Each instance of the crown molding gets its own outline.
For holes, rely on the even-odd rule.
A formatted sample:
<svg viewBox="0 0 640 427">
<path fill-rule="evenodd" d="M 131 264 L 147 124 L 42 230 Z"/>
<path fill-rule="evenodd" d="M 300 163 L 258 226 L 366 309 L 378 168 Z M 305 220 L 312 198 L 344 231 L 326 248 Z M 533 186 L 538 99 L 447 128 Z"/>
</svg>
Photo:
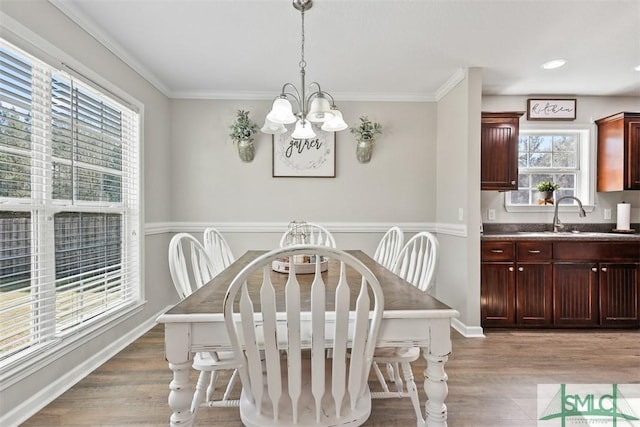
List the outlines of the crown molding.
<svg viewBox="0 0 640 427">
<path fill-rule="evenodd" d="M 57 8 L 85 31 L 126 64 L 158 90 L 168 97 L 171 95 L 171 90 L 153 73 L 141 64 L 127 52 L 127 50 L 117 43 L 105 33 L 99 29 L 100 27 L 92 20 L 88 17 L 71 2 L 66 2 L 62 0 L 48 0 L 51 4 Z"/>
<path fill-rule="evenodd" d="M 435 100 L 439 101 L 458 85 L 462 81 L 466 78 L 467 73 L 465 69 L 458 69 L 436 92 L 435 96 Z"/>
</svg>

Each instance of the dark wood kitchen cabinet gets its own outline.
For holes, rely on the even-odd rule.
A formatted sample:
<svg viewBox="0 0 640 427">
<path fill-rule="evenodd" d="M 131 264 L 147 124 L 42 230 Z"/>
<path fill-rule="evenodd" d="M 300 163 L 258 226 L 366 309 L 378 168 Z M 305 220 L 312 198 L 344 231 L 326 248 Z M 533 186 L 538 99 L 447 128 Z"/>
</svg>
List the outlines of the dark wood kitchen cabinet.
<svg viewBox="0 0 640 427">
<path fill-rule="evenodd" d="M 559 326 L 567 326 L 636 327 L 640 326 L 640 318 L 638 310 L 638 295 L 640 283 L 640 242 L 578 242 L 556 241 L 554 245 L 554 323 Z"/>
<path fill-rule="evenodd" d="M 483 326 L 543 326 L 552 324 L 552 289 L 551 242 L 491 242 L 483 242 L 481 254 L 482 263 L 481 270 L 481 317 Z"/>
<path fill-rule="evenodd" d="M 516 242 L 516 321 L 517 325 L 546 326 L 551 324 L 553 320 L 552 293 L 552 242 L 532 241 L 528 242 Z"/>
<path fill-rule="evenodd" d="M 496 190 L 500 191 L 517 190 L 518 186 L 518 149 L 519 121 L 524 112 L 482 112 L 481 129 L 481 190 Z"/>
<path fill-rule="evenodd" d="M 481 317 L 483 326 L 515 326 L 515 242 L 490 241 L 481 243 Z"/>
<path fill-rule="evenodd" d="M 638 326 L 640 323 L 639 303 L 640 281 L 640 263 L 599 263 L 599 279 L 600 321 L 603 326 Z"/>
<path fill-rule="evenodd" d="M 604 241 L 526 240 L 484 240 L 481 245 L 481 323 L 483 327 L 554 327 L 558 328 L 589 327 L 640 327 L 640 241 Z"/>
<path fill-rule="evenodd" d="M 596 121 L 597 129 L 597 192 L 632 190 L 640 190 L 640 113 L 622 112 Z"/>
</svg>

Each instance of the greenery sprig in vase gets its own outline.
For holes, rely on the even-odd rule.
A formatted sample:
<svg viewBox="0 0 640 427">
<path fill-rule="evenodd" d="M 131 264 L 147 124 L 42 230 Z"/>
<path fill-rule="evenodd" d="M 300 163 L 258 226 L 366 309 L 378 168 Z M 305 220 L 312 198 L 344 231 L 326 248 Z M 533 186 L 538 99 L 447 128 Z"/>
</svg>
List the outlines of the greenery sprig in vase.
<svg viewBox="0 0 640 427">
<path fill-rule="evenodd" d="M 538 183 L 536 187 L 540 194 L 539 204 L 543 204 L 545 205 L 550 204 L 554 204 L 553 192 L 560 188 L 560 185 L 552 182 L 553 181 L 543 181 Z"/>
<path fill-rule="evenodd" d="M 350 128 L 350 132 L 355 135 L 357 141 L 373 141 L 376 135 L 382 134 L 382 125 L 377 122 L 371 122 L 367 115 L 360 117 L 360 123 Z"/>
<path fill-rule="evenodd" d="M 359 118 L 360 122 L 356 125 L 350 128 L 350 132 L 355 135 L 355 137 L 358 143 L 356 148 L 357 160 L 362 163 L 367 163 L 370 161 L 373 148 L 373 145 L 376 135 L 382 134 L 382 125 L 377 122 L 371 122 L 366 115 Z"/>
<path fill-rule="evenodd" d="M 249 111 L 239 110 L 238 109 L 236 118 L 230 127 L 231 131 L 230 135 L 234 143 L 237 143 L 240 157 L 242 161 L 249 162 L 253 160 L 255 153 L 255 149 L 253 143 L 253 137 L 258 131 L 258 126 L 249 117 Z"/>
</svg>

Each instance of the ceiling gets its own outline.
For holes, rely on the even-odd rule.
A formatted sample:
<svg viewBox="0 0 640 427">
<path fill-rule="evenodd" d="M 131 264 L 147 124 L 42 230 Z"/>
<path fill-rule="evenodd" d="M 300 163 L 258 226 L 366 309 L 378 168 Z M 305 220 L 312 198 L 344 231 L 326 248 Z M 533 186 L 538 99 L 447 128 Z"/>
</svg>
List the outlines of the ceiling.
<svg viewBox="0 0 640 427">
<path fill-rule="evenodd" d="M 314 0 L 313 8 L 305 14 L 305 53 L 307 82 L 317 81 L 338 100 L 428 101 L 437 99 L 466 67 L 482 68 L 484 95 L 609 96 L 640 96 L 640 42 L 640 0 Z M 288 0 L 49 0 L 170 98 L 271 99 L 277 95 L 285 82 L 292 82 L 300 89 L 299 67 L 301 42 L 301 18 Z M 540 64 L 556 58 L 567 59 L 566 66 L 553 70 L 543 70 Z"/>
</svg>

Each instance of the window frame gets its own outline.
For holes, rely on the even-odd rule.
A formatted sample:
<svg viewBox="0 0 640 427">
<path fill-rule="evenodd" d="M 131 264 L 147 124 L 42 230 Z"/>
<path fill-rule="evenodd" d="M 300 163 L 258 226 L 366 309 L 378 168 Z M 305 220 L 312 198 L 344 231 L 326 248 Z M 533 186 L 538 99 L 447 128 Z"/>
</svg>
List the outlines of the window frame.
<svg viewBox="0 0 640 427">
<path fill-rule="evenodd" d="M 579 169 L 575 169 L 577 174 L 576 181 L 576 196 L 582 201 L 585 211 L 590 212 L 594 211 L 595 191 L 595 129 L 591 126 L 577 124 L 572 126 L 553 128 L 546 127 L 542 128 L 535 127 L 525 128 L 520 128 L 519 134 L 534 135 L 538 134 L 555 135 L 577 134 L 579 139 L 577 165 Z M 522 213 L 544 212 L 553 211 L 556 207 L 553 205 L 541 205 L 535 204 L 523 205 L 510 203 L 510 192 L 504 192 L 504 207 L 507 212 Z M 558 207 L 559 211 L 571 211 L 575 209 L 575 206 L 571 204 L 565 205 L 563 204 Z M 540 173 L 544 173 L 544 169 L 536 168 L 529 168 Z M 561 173 L 562 168 L 554 169 L 552 173 Z M 575 170 L 571 168 L 571 173 Z"/>
<path fill-rule="evenodd" d="M 133 269 L 121 272 L 123 284 L 131 290 L 131 295 L 124 304 L 108 309 L 92 321 L 55 334 L 51 340 L 36 344 L 5 358 L 0 364 L 0 381 L 11 383 L 27 376 L 44 363 L 49 363 L 92 339 L 95 333 L 104 331 L 141 310 L 144 303 L 143 260 L 142 256 L 143 240 L 140 232 L 142 224 L 142 126 L 143 122 L 142 105 L 100 77 L 80 65 L 60 68 L 63 63 L 76 63 L 71 58 L 65 61 L 53 60 L 47 55 L 39 55 L 43 50 L 29 41 L 10 33 L 0 36 L 0 45 L 23 57 L 51 68 L 52 73 L 61 73 L 112 102 L 134 112 L 135 144 L 129 154 L 134 169 L 129 175 L 132 180 L 132 191 L 119 203 L 103 201 L 98 202 L 74 200 L 70 201 L 54 199 L 50 183 L 46 202 L 34 199 L 33 194 L 28 198 L 2 198 L 2 211 L 31 212 L 31 219 L 39 218 L 31 227 L 32 231 L 38 229 L 45 231 L 32 238 L 32 264 L 36 253 L 43 263 L 53 266 L 53 281 L 49 286 L 55 288 L 55 252 L 54 227 L 42 224 L 48 220 L 53 224 L 54 215 L 61 212 L 118 213 L 123 215 L 121 222 L 122 245 L 120 249 L 121 258 L 132 261 Z M 55 159 L 54 155 L 48 155 L 43 177 L 52 181 L 48 167 L 53 167 Z M 52 142 L 50 134 L 45 146 L 51 149 Z M 63 53 L 55 49 L 62 57 L 67 58 Z M 51 121 L 50 110 L 46 118 Z M 35 285 L 32 277 L 30 288 Z M 33 174 L 34 166 L 30 168 Z"/>
</svg>

